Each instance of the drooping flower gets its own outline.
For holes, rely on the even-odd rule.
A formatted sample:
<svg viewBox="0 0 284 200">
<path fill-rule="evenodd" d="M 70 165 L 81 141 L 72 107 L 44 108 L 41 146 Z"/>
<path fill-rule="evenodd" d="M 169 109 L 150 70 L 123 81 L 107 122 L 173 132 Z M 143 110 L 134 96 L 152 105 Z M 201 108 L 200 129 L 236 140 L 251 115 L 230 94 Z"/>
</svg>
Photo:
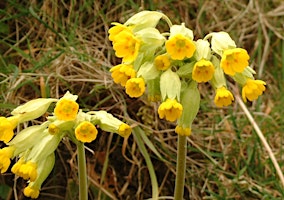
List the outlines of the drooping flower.
<svg viewBox="0 0 284 200">
<path fill-rule="evenodd" d="M 250 57 L 249 56 L 246 50 L 241 48 L 235 48 L 231 49 L 228 49 L 224 51 L 221 59 L 220 65 L 226 74 L 233 76 L 234 74 L 238 72 L 239 73 L 243 72 L 245 68 L 249 65 L 248 61 Z"/>
<path fill-rule="evenodd" d="M 123 137 L 129 137 L 129 135 L 130 135 L 132 130 L 130 126 L 124 123 L 123 123 L 119 126 L 118 133 L 119 135 Z"/>
<path fill-rule="evenodd" d="M 120 64 L 111 68 L 110 71 L 112 73 L 111 75 L 115 83 L 120 84 L 124 87 L 129 79 L 134 78 L 136 76 L 136 72 L 133 67 L 133 65 Z"/>
<path fill-rule="evenodd" d="M 183 59 L 192 57 L 193 53 L 194 53 L 196 48 L 194 44 L 190 39 L 186 37 L 181 34 L 177 34 L 169 38 L 169 40 L 167 40 L 165 45 L 166 47 L 167 52 L 171 57 L 174 60 L 183 60 Z"/>
<path fill-rule="evenodd" d="M 158 113 L 160 118 L 162 119 L 164 118 L 169 121 L 172 122 L 176 120 L 181 116 L 183 108 L 181 104 L 179 103 L 174 99 L 168 99 L 162 103 L 161 104 L 158 109 Z"/>
<path fill-rule="evenodd" d="M 192 79 L 198 82 L 198 83 L 205 82 L 206 82 L 212 79 L 215 70 L 213 65 L 212 62 L 209 61 L 204 59 L 202 59 L 195 63 L 195 64 L 193 68 L 192 75 Z"/>
<path fill-rule="evenodd" d="M 116 133 L 123 137 L 128 137 L 131 133 L 131 127 L 115 117 L 111 114 L 105 111 L 102 110 L 98 111 L 92 111 L 87 114 L 92 114 L 91 121 L 97 124 L 100 128 L 101 129 L 105 131 L 110 132 Z"/>
<path fill-rule="evenodd" d="M 233 94 L 223 86 L 224 87 L 219 88 L 216 90 L 216 94 L 214 100 L 215 105 L 219 107 L 227 106 L 231 104 L 234 99 Z"/>
<path fill-rule="evenodd" d="M 141 41 L 136 37 L 134 36 L 132 32 L 126 31 L 122 31 L 116 36 L 117 40 L 116 41 L 113 45 L 113 49 L 115 50 L 115 55 L 118 57 L 123 59 L 123 62 L 127 62 L 129 63 L 133 62 L 136 58 L 138 54 L 139 49 L 141 45 Z"/>
<path fill-rule="evenodd" d="M 130 31 L 129 27 L 128 27 L 125 25 L 118 23 L 115 22 L 111 24 L 115 25 L 114 26 L 110 28 L 108 32 L 109 34 L 109 40 L 115 43 L 117 39 L 117 35 L 121 32 L 124 31 L 128 31 L 128 30 Z"/>
<path fill-rule="evenodd" d="M 66 98 L 61 98 L 56 104 L 56 106 L 54 110 L 54 115 L 60 120 L 68 121 L 73 120 L 76 118 L 79 109 L 79 105 L 74 101 Z"/>
<path fill-rule="evenodd" d="M 247 99 L 250 101 L 256 100 L 265 90 L 266 89 L 265 87 L 266 83 L 264 81 L 260 80 L 247 79 L 247 81 L 245 85 L 243 86 L 242 91 L 242 97 L 245 102 L 247 101 Z"/>
<path fill-rule="evenodd" d="M 49 156 L 41 161 L 38 166 L 38 176 L 35 181 L 30 181 L 28 186 L 23 191 L 25 196 L 28 197 L 35 199 L 39 196 L 42 183 L 44 182 L 52 170 L 54 166 L 55 161 L 55 157 L 54 153 L 51 153 Z"/>
<path fill-rule="evenodd" d="M 24 190 L 24 192 L 23 190 L 25 196 L 34 199 L 38 198 L 40 192 L 38 188 L 30 187 L 32 186 L 27 186 Z"/>
<path fill-rule="evenodd" d="M 27 162 L 22 163 L 17 167 L 13 169 L 18 169 L 16 170 L 12 170 L 14 174 L 18 175 L 19 176 L 26 180 L 34 181 L 37 177 L 38 176 L 37 169 L 37 164 L 33 162 L 29 161 Z"/>
<path fill-rule="evenodd" d="M 127 81 L 125 86 L 126 90 L 126 93 L 131 97 L 138 97 L 142 96 L 145 91 L 145 82 L 143 78 L 137 77 L 139 78 L 132 78 Z"/>
<path fill-rule="evenodd" d="M 14 116 L 6 118 L 4 117 L 0 117 L 0 141 L 5 141 L 3 142 L 7 143 L 13 138 L 14 134 L 13 130 L 14 130 L 17 125 L 19 121 L 19 118 L 17 116 Z"/>
<path fill-rule="evenodd" d="M 0 149 L 0 167 L 1 173 L 5 173 L 9 167 L 11 162 L 11 160 L 10 160 L 13 156 L 15 149 L 14 147 L 6 147 L 2 149 Z"/>
<path fill-rule="evenodd" d="M 191 128 L 187 127 L 183 128 L 183 127 L 178 125 L 177 127 L 176 125 L 175 131 L 176 133 L 182 136 L 190 136 L 191 132 Z"/>
<path fill-rule="evenodd" d="M 75 133 L 76 139 L 82 142 L 91 142 L 95 140 L 97 136 L 98 131 L 97 130 L 95 126 L 91 123 L 87 121 L 82 121 L 75 129 Z"/>
<path fill-rule="evenodd" d="M 159 70 L 166 70 L 171 66 L 171 62 L 169 56 L 166 54 L 161 54 L 163 55 L 159 55 L 155 58 L 154 63 L 155 67 Z"/>
</svg>

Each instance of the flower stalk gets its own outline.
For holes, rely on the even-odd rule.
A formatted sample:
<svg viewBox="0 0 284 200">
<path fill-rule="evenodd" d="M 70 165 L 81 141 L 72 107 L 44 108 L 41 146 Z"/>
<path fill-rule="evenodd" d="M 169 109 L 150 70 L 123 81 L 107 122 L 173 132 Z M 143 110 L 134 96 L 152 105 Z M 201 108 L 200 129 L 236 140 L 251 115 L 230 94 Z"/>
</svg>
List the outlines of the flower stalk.
<svg viewBox="0 0 284 200">
<path fill-rule="evenodd" d="M 84 143 L 80 142 L 77 142 L 77 147 L 78 155 L 77 153 L 78 163 L 78 167 L 79 185 L 79 200 L 88 200 L 88 186 L 87 177 L 86 164 L 85 151 L 84 147 Z"/>
<path fill-rule="evenodd" d="M 182 200 L 183 198 L 185 181 L 186 163 L 187 146 L 187 142 L 186 137 L 188 136 L 178 135 L 178 139 L 177 156 L 176 172 L 175 187 L 174 196 L 174 200 Z"/>
</svg>

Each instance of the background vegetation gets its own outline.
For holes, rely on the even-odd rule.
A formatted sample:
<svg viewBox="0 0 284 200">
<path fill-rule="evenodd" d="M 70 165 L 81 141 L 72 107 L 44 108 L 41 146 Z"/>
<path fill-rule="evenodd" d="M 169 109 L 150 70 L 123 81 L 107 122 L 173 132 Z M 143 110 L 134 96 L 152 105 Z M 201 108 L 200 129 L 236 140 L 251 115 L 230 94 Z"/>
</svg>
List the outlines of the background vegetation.
<svg viewBox="0 0 284 200">
<path fill-rule="evenodd" d="M 34 98 L 43 97 L 61 97 L 67 90 L 79 96 L 80 106 L 90 110 L 103 109 L 130 123 L 142 137 L 137 139 L 131 136 L 127 141 L 112 134 L 102 132 L 95 142 L 87 144 L 87 164 L 90 181 L 89 199 L 144 199 L 151 198 L 151 183 L 147 166 L 138 140 L 145 145 L 153 163 L 158 181 L 160 195 L 170 200 L 173 195 L 175 174 L 176 142 L 177 137 L 174 131 L 174 124 L 158 119 L 156 110 L 158 104 L 150 103 L 144 97 L 137 99 L 129 98 L 119 85 L 114 84 L 110 76 L 109 69 L 120 62 L 114 55 L 107 33 L 113 21 L 124 23 L 128 17 L 143 9 L 163 11 L 176 24 L 183 22 L 193 30 L 196 38 L 202 38 L 208 33 L 214 31 L 227 31 L 239 46 L 247 49 L 251 57 L 250 62 L 257 73 L 257 77 L 267 82 L 267 89 L 262 97 L 248 106 L 269 143 L 282 169 L 284 169 L 283 109 L 284 99 L 284 4 L 282 0 L 192 0 L 182 1 L 174 0 L 154 1 L 113 0 L 105 1 L 83 0 L 24 0 L 7 0 L 0 2 L 0 115 L 8 116 L 11 110 L 18 105 Z M 212 101 L 213 94 L 207 90 L 210 86 L 206 84 L 199 84 L 202 91 L 201 109 L 194 123 L 192 136 L 188 138 L 189 145 L 187 160 L 185 199 L 284 199 L 284 190 L 266 151 L 237 103 L 224 109 L 217 109 Z M 77 199 L 78 193 L 77 182 L 76 146 L 66 139 L 60 145 L 56 153 L 57 160 L 54 170 L 44 184 L 39 199 Z M 10 172 L 0 175 L 0 199 L 25 199 L 21 191 L 26 185 L 25 181 L 15 178 Z M 238 86 L 231 84 L 231 88 L 238 92 Z M 45 119 L 38 119 L 35 124 Z"/>
</svg>

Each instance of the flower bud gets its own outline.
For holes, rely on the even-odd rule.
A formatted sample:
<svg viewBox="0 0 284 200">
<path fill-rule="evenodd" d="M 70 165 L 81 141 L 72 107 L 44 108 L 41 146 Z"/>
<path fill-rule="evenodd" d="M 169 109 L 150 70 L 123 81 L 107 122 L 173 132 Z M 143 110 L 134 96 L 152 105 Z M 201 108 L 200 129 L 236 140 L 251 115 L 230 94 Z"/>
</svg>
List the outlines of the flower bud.
<svg viewBox="0 0 284 200">
<path fill-rule="evenodd" d="M 58 99 L 48 98 L 39 98 L 37 99 L 31 100 L 24 104 L 19 106 L 12 111 L 11 114 L 15 116 L 19 115 L 19 123 L 21 123 L 25 121 L 29 121 L 30 120 L 35 119 L 43 115 L 47 110 L 51 103 L 58 101 L 56 100 Z"/>
<path fill-rule="evenodd" d="M 211 42 L 211 47 L 213 51 L 221 56 L 222 56 L 223 52 L 228 49 L 235 48 L 236 46 L 235 42 L 234 41 L 227 32 L 214 32 L 209 34 L 204 38 L 212 37 Z"/>
<path fill-rule="evenodd" d="M 166 98 L 173 99 L 177 99 L 178 101 L 180 100 L 181 82 L 179 76 L 170 69 L 166 70 L 168 71 L 163 72 L 160 78 L 160 91 L 161 89 L 162 100 L 165 100 Z"/>
<path fill-rule="evenodd" d="M 110 132 L 116 133 L 123 137 L 128 137 L 131 133 L 131 127 L 113 116 L 112 114 L 108 113 L 105 111 L 92 111 L 87 114 L 92 114 L 92 117 L 91 122 L 93 122 L 99 125 L 100 128 L 105 131 Z"/>
<path fill-rule="evenodd" d="M 181 103 L 183 107 L 183 111 L 181 116 L 178 120 L 176 129 L 175 130 L 177 134 L 189 136 L 191 133 L 191 128 L 193 120 L 195 119 L 197 114 L 199 110 L 200 100 L 200 94 L 198 89 L 197 88 L 197 83 L 193 81 L 184 89 L 181 95 Z"/>
</svg>

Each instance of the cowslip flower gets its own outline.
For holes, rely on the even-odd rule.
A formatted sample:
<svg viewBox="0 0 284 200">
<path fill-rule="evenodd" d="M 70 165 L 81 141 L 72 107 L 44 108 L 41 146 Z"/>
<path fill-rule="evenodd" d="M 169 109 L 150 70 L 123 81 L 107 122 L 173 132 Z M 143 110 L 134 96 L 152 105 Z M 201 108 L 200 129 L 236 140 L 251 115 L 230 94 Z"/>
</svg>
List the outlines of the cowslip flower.
<svg viewBox="0 0 284 200">
<path fill-rule="evenodd" d="M 39 197 L 41 186 L 44 181 L 48 176 L 52 170 L 55 162 L 55 157 L 54 153 L 52 153 L 45 159 L 43 159 L 40 163 L 39 161 L 38 172 L 38 176 L 34 181 L 30 181 L 27 187 L 23 190 L 25 196 L 28 197 L 35 199 Z"/>
<path fill-rule="evenodd" d="M 130 126 L 127 124 L 123 123 L 119 126 L 118 130 L 118 134 L 123 137 L 129 137 L 129 134 L 130 136 L 132 130 Z"/>
<path fill-rule="evenodd" d="M 235 48 L 231 49 L 228 49 L 224 51 L 221 59 L 220 65 L 226 74 L 233 76 L 234 75 L 238 72 L 238 73 L 243 72 L 245 68 L 249 65 L 248 61 L 250 57 L 249 56 L 246 50 L 241 48 Z"/>
<path fill-rule="evenodd" d="M 24 160 L 20 160 L 22 161 L 19 161 L 15 164 L 14 165 L 11 170 L 12 170 L 13 173 L 21 177 L 26 180 L 34 181 L 37 177 L 38 173 L 37 172 L 37 164 L 34 162 L 30 162 L 32 161 L 25 162 Z"/>
<path fill-rule="evenodd" d="M 110 28 L 108 32 L 109 34 L 109 40 L 113 42 L 115 42 L 117 40 L 117 36 L 120 32 L 124 31 L 128 31 L 128 30 L 130 31 L 129 27 L 128 27 L 125 25 L 118 23 L 115 22 L 111 24 L 115 25 L 114 26 Z"/>
<path fill-rule="evenodd" d="M 154 60 L 154 64 L 157 69 L 160 70 L 166 70 L 171 66 L 171 62 L 169 56 L 170 55 L 164 54 L 160 55 L 158 55 Z"/>
<path fill-rule="evenodd" d="M 145 82 L 143 78 L 137 77 L 139 78 L 132 78 L 127 81 L 125 86 L 126 90 L 126 93 L 131 97 L 138 97 L 142 96 L 145 91 Z"/>
<path fill-rule="evenodd" d="M 204 82 L 206 82 L 212 79 L 215 70 L 213 65 L 212 62 L 209 61 L 204 59 L 202 59 L 195 63 L 195 64 L 193 68 L 192 75 L 192 79 L 199 83 Z"/>
<path fill-rule="evenodd" d="M 175 132 L 178 134 L 184 136 L 190 136 L 191 132 L 191 128 L 187 127 L 184 128 L 184 127 L 178 125 L 177 127 L 176 125 Z"/>
<path fill-rule="evenodd" d="M 95 140 L 97 136 L 98 132 L 95 126 L 91 123 L 87 121 L 82 121 L 75 129 L 75 133 L 76 139 L 82 142 L 91 142 Z"/>
<path fill-rule="evenodd" d="M 131 127 L 120 120 L 116 118 L 111 114 L 106 112 L 107 111 L 100 110 L 102 111 L 92 111 L 87 113 L 92 115 L 91 120 L 93 122 L 97 124 L 100 128 L 101 129 L 105 131 L 110 132 L 116 133 L 123 137 L 129 137 L 129 136 L 131 133 Z"/>
<path fill-rule="evenodd" d="M 181 34 L 177 34 L 175 35 L 170 37 L 169 40 L 167 40 L 165 44 L 167 53 L 171 56 L 172 59 L 177 60 L 183 60 L 183 59 L 192 57 L 193 53 L 194 53 L 196 48 L 193 42 L 193 41 L 186 37 Z"/>
<path fill-rule="evenodd" d="M 245 85 L 243 86 L 242 91 L 242 97 L 245 102 L 247 101 L 247 99 L 251 101 L 255 100 L 265 91 L 265 87 L 266 83 L 264 81 L 260 80 L 247 79 L 247 81 Z"/>
<path fill-rule="evenodd" d="M 56 104 L 56 106 L 54 110 L 54 115 L 60 120 L 68 121 L 73 120 L 76 118 L 79 108 L 79 106 L 75 101 L 67 99 L 68 98 L 61 98 Z"/>
<path fill-rule="evenodd" d="M 134 61 L 138 55 L 138 52 L 141 45 L 141 41 L 136 37 L 134 36 L 132 32 L 126 31 L 122 31 L 116 36 L 117 40 L 116 41 L 113 45 L 113 49 L 115 50 L 115 55 L 120 58 L 122 58 L 123 62 L 128 62 L 130 63 Z"/>
<path fill-rule="evenodd" d="M 14 130 L 17 125 L 19 121 L 19 120 L 18 116 L 14 116 L 6 118 L 4 117 L 0 117 L 0 141 L 5 141 L 3 142 L 7 143 L 13 138 L 14 134 L 13 130 Z"/>
<path fill-rule="evenodd" d="M 234 99 L 233 94 L 223 86 L 224 87 L 219 88 L 216 90 L 216 94 L 214 100 L 215 105 L 219 107 L 227 106 L 231 104 Z"/>
<path fill-rule="evenodd" d="M 162 119 L 164 118 L 169 121 L 172 122 L 176 120 L 181 116 L 183 108 L 181 104 L 179 103 L 174 99 L 168 99 L 162 103 L 161 104 L 158 109 L 158 113 L 160 118 Z"/>
<path fill-rule="evenodd" d="M 2 149 L 0 149 L 0 167 L 1 173 L 5 173 L 10 165 L 11 161 L 10 159 L 13 157 L 15 149 L 14 147 L 6 147 Z"/>
<path fill-rule="evenodd" d="M 133 67 L 133 65 L 120 64 L 115 66 L 110 69 L 111 75 L 115 83 L 119 84 L 124 87 L 129 79 L 134 78 L 136 76 L 136 72 Z"/>
</svg>

